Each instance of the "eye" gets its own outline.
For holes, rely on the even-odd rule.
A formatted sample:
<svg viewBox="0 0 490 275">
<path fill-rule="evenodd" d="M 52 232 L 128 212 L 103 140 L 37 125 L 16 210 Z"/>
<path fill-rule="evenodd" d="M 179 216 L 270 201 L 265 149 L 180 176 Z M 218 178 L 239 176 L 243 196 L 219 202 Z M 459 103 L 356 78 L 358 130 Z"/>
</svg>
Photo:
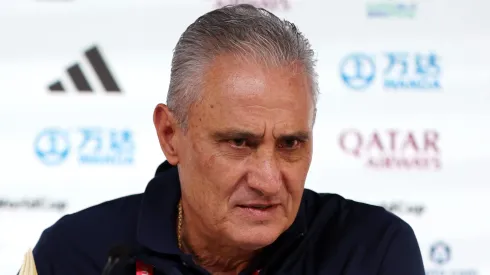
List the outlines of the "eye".
<svg viewBox="0 0 490 275">
<path fill-rule="evenodd" d="M 246 139 L 233 139 L 228 142 L 234 147 L 243 147 L 247 146 L 247 142 Z"/>
<path fill-rule="evenodd" d="M 298 148 L 301 144 L 301 140 L 293 138 L 288 138 L 290 139 L 285 139 L 280 142 L 279 144 L 279 148 L 286 149 L 294 149 Z"/>
</svg>

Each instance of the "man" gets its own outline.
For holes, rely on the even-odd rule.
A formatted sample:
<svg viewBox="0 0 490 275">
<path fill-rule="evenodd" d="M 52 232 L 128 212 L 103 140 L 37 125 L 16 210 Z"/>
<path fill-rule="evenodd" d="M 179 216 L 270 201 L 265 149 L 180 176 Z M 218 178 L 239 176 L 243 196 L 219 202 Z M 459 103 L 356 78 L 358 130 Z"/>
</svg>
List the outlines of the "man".
<svg viewBox="0 0 490 275">
<path fill-rule="evenodd" d="M 111 274 L 176 274 L 240 274 L 423 275 L 424 270 L 418 244 L 411 227 L 400 219 L 381 208 L 347 200 L 337 195 L 316 193 L 303 188 L 312 157 L 313 145 L 312 135 L 318 90 L 312 51 L 308 42 L 291 23 L 279 19 L 267 11 L 248 5 L 236 5 L 218 9 L 202 16 L 185 31 L 175 48 L 167 104 L 159 104 L 154 110 L 154 122 L 161 147 L 166 158 L 144 193 L 113 200 L 64 217 L 44 231 L 33 253 L 39 275 L 81 274 L 88 275 L 100 274 L 106 264 L 108 251 L 120 245 L 130 247 L 131 253 L 116 251 L 108 264 L 120 267 Z"/>
</svg>

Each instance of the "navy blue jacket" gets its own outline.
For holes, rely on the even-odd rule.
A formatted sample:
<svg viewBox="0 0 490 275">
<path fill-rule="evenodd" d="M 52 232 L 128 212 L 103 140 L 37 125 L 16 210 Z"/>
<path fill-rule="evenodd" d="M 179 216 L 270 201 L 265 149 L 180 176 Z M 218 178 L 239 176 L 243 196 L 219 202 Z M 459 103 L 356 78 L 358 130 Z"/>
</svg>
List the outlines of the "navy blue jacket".
<svg viewBox="0 0 490 275">
<path fill-rule="evenodd" d="M 261 275 L 283 274 L 370 275 L 425 275 L 419 247 L 412 228 L 404 221 L 382 208 L 348 200 L 333 194 L 321 194 L 305 189 L 300 208 L 296 219 L 292 226 L 271 245 L 265 248 L 242 274 L 251 274 L 253 270 L 261 269 Z M 184 254 L 178 249 L 176 235 L 177 204 L 180 198 L 180 187 L 177 168 L 165 162 L 158 168 L 156 177 L 151 180 L 143 194 L 133 195 L 106 202 L 64 217 L 43 232 L 33 252 L 39 275 L 100 275 L 107 260 L 108 251 L 114 246 L 123 245 L 134 249 L 137 258 L 154 267 L 154 275 L 173 274 L 210 274 L 194 264 L 189 255 Z M 116 274 L 136 275 L 134 262 L 126 262 Z"/>
</svg>

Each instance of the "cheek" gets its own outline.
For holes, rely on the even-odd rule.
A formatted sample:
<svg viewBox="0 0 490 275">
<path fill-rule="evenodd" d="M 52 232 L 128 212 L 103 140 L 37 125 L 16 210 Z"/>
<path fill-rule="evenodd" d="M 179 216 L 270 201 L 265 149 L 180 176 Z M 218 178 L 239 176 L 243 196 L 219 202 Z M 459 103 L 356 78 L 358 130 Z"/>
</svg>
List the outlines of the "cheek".
<svg viewBox="0 0 490 275">
<path fill-rule="evenodd" d="M 302 195 L 307 175 L 309 168 L 310 161 L 305 160 L 304 162 L 298 163 L 285 169 L 286 185 L 288 191 L 295 201 L 300 200 Z"/>
<path fill-rule="evenodd" d="M 192 167 L 194 177 L 193 179 L 194 183 L 200 183 L 197 191 L 206 193 L 206 196 L 211 196 L 214 198 L 207 198 L 215 200 L 223 201 L 233 193 L 234 187 L 240 178 L 240 164 L 232 161 L 221 153 L 211 142 L 207 142 L 201 138 L 192 143 L 192 146 L 188 146 L 186 150 L 191 157 L 188 158 L 189 162 L 186 164 Z"/>
<path fill-rule="evenodd" d="M 215 187 L 217 191 L 221 193 L 222 196 L 229 196 L 233 191 L 240 179 L 243 174 L 240 164 L 230 160 L 230 159 L 225 157 L 220 154 L 212 154 L 207 159 L 204 173 L 208 174 L 208 179 Z"/>
<path fill-rule="evenodd" d="M 181 139 L 185 141 L 181 143 L 181 151 L 179 151 L 183 153 L 178 155 L 181 157 L 181 161 L 180 165 L 182 174 L 180 176 L 182 184 L 189 188 L 189 191 L 193 192 L 197 196 L 202 196 L 202 194 L 198 194 L 207 187 L 202 183 L 206 182 L 207 173 L 209 170 L 208 166 L 210 166 L 206 160 L 206 156 L 205 151 L 202 145 L 199 141 L 199 139 L 194 138 L 191 134 Z"/>
<path fill-rule="evenodd" d="M 301 198 L 305 183 L 305 178 L 301 176 L 296 175 L 296 177 L 290 177 L 287 181 L 287 187 L 288 191 L 295 201 L 300 200 Z"/>
</svg>

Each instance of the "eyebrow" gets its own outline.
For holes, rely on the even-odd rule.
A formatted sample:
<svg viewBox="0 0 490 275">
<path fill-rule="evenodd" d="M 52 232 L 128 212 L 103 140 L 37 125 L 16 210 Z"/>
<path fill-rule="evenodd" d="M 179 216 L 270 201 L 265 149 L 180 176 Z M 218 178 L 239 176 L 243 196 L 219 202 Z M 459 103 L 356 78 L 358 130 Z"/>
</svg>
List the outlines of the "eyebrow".
<svg viewBox="0 0 490 275">
<path fill-rule="evenodd" d="M 278 138 L 279 139 L 298 139 L 304 141 L 306 141 L 310 139 L 310 133 L 306 131 L 297 131 L 292 133 L 280 135 Z"/>
<path fill-rule="evenodd" d="M 239 139 L 258 140 L 263 139 L 264 134 L 259 134 L 247 131 L 239 130 L 226 130 L 224 131 L 218 131 L 213 133 L 212 136 L 214 139 L 221 140 Z M 304 141 L 310 140 L 310 134 L 306 131 L 296 131 L 296 132 L 285 134 L 280 135 L 274 138 L 283 140 L 286 139 L 298 139 Z"/>
<path fill-rule="evenodd" d="M 263 134 L 257 134 L 252 132 L 240 130 L 227 130 L 223 131 L 219 131 L 212 133 L 212 137 L 218 140 L 222 140 L 241 139 L 252 139 L 259 140 L 263 138 Z"/>
</svg>

